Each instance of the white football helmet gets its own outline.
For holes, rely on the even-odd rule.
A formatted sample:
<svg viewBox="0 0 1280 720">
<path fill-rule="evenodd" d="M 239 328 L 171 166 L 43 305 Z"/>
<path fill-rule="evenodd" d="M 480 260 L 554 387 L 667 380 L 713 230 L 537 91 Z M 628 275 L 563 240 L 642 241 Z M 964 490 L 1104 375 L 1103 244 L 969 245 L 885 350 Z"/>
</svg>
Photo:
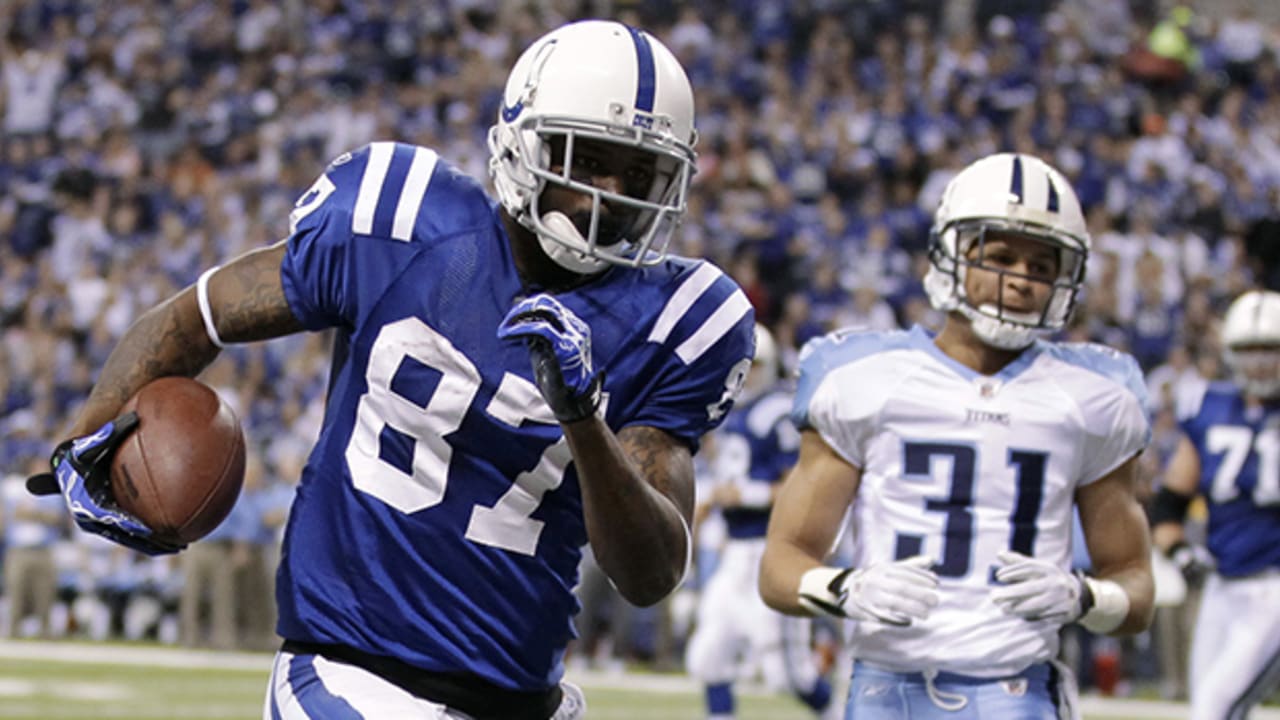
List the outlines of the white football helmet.
<svg viewBox="0 0 1280 720">
<path fill-rule="evenodd" d="M 1249 291 L 1238 297 L 1230 306 L 1223 321 L 1221 333 L 1225 361 L 1232 372 L 1234 381 L 1249 394 L 1259 398 L 1273 398 L 1280 394 L 1280 294 L 1272 291 Z"/>
<path fill-rule="evenodd" d="M 549 256 L 562 267 L 584 274 L 596 273 L 611 264 L 638 266 L 659 263 L 686 207 L 686 194 L 695 166 L 694 98 L 688 78 L 674 55 L 652 35 L 617 22 L 590 20 L 565 25 L 539 38 L 522 54 L 509 74 L 497 123 L 489 130 L 490 172 L 500 203 L 515 220 L 534 233 Z M 601 189 L 571 177 L 574 143 L 583 139 L 602 140 L 653 153 L 656 163 L 654 180 L 646 197 L 634 197 Z M 579 227 L 563 213 L 539 207 L 541 193 L 548 184 L 563 186 L 593 197 L 589 227 Z M 638 209 L 636 220 L 610 237 L 601 232 L 601 205 Z M 550 140 L 558 136 L 564 139 L 563 169 L 553 173 Z"/>
<path fill-rule="evenodd" d="M 1003 349 L 1021 349 L 1031 344 L 1037 337 L 1065 328 L 1083 284 L 1091 241 L 1076 193 L 1063 175 L 1039 158 L 1024 154 L 1002 153 L 981 158 L 960 171 L 946 186 L 931 229 L 930 266 L 923 284 L 933 306 L 942 312 L 959 311 L 970 319 L 975 333 L 988 345 Z M 1002 303 L 975 305 L 965 297 L 966 268 L 982 266 L 982 244 L 989 230 L 1008 231 L 1048 243 L 1059 249 L 1059 274 L 1046 307 L 1040 313 L 1021 313 L 1005 310 Z M 970 261 L 968 254 L 977 245 L 978 256 Z"/>
</svg>

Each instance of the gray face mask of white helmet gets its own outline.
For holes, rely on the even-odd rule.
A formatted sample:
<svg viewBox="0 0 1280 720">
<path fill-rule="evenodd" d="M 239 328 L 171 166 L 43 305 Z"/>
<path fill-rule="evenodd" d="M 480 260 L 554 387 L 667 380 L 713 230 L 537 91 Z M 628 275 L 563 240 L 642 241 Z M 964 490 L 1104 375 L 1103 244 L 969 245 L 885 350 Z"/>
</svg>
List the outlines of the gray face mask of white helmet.
<svg viewBox="0 0 1280 720">
<path fill-rule="evenodd" d="M 969 320 L 975 335 L 986 344 L 999 349 L 1014 350 L 1025 348 L 1037 339 L 1065 328 L 1083 282 L 1085 259 L 1084 251 L 1042 231 L 1030 234 L 1024 226 L 1014 230 L 1005 224 L 988 222 L 977 225 L 960 224 L 947 230 L 956 234 L 957 257 L 945 257 L 941 242 L 935 242 L 931 252 L 931 267 L 924 281 L 927 292 L 940 309 L 959 312 Z M 1049 298 L 1041 312 L 1020 312 L 1007 308 L 1004 301 L 1005 279 L 1017 273 L 988 266 L 983 262 L 987 233 L 993 230 L 1012 232 L 1053 246 L 1057 254 L 1058 272 L 1050 287 Z M 998 275 L 999 293 L 994 302 L 972 302 L 965 289 L 966 274 L 975 267 Z M 1044 282 L 1039 279 L 1022 276 L 1032 282 Z"/>
</svg>

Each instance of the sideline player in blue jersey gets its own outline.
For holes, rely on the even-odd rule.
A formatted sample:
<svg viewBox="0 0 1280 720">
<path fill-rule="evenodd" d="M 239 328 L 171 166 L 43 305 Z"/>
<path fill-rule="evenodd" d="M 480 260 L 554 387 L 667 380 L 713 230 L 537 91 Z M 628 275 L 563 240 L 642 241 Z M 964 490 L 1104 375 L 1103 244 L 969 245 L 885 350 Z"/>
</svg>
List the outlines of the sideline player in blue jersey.
<svg viewBox="0 0 1280 720">
<path fill-rule="evenodd" d="M 1055 718 L 1071 710 L 1070 672 L 1055 663 L 1061 626 L 1077 621 L 1094 632 L 1131 633 L 1146 628 L 1153 612 L 1153 587 L 1146 520 L 1135 496 L 1137 457 L 1150 439 L 1143 380 L 1133 358 L 1098 345 L 1051 343 L 1039 337 L 1065 327 L 1083 280 L 1090 241 L 1079 204 L 1066 178 L 1042 161 L 1029 155 L 1003 153 L 982 158 L 962 170 L 948 185 L 936 215 L 925 287 L 935 307 L 949 314 L 936 337 L 919 328 L 891 333 L 838 332 L 810 343 L 803 351 L 794 415 L 802 436 L 798 462 L 775 500 L 761 572 L 761 592 L 768 604 L 786 613 L 826 613 L 851 619 L 854 666 L 846 718 L 900 719 Z M 854 550 L 851 568 L 823 566 L 846 512 L 852 512 Z M 1078 509 L 1093 568 L 1092 577 L 1070 572 L 1073 509 Z"/>
<path fill-rule="evenodd" d="M 717 566 L 700 597 L 696 627 L 686 649 L 686 666 L 690 674 L 704 684 L 707 720 L 728 720 L 735 717 L 734 683 L 745 665 L 758 668 L 766 686 L 775 691 L 790 691 L 816 712 L 823 713 L 832 703 L 831 685 L 818 672 L 811 643 L 811 620 L 785 616 L 766 607 L 756 591 L 766 529 L 775 490 L 795 462 L 800 438 L 789 416 L 794 390 L 791 382 L 780 380 L 777 346 L 766 328 L 756 325 L 756 356 L 738 404 L 715 435 L 715 454 L 711 464 L 714 487 L 705 502 L 721 509 L 727 533 Z"/>
<path fill-rule="evenodd" d="M 1186 574 L 1208 573 L 1193 637 L 1190 670 L 1191 717 L 1195 720 L 1237 720 L 1280 686 L 1280 524 L 1280 293 L 1253 290 L 1238 297 L 1227 310 L 1220 334 L 1234 382 L 1205 383 L 1178 397 L 1176 407 L 1183 436 L 1170 462 L 1152 508 L 1153 540 Z M 1182 530 L 1187 507 L 1197 494 L 1205 498 L 1209 509 L 1207 549 L 1188 544 Z"/>
<path fill-rule="evenodd" d="M 33 491 L 62 491 L 80 527 L 148 552 L 169 552 L 139 522 L 118 512 L 104 492 L 105 458 L 130 428 L 130 418 L 115 418 L 126 398 L 148 381 L 163 375 L 197 375 L 226 343 L 256 341 L 305 330 L 335 329 L 336 340 L 324 423 L 291 507 L 278 576 L 279 633 L 286 641 L 275 662 L 264 716 L 270 718 L 444 718 L 566 720 L 583 715 L 582 694 L 563 680 L 563 658 L 577 604 L 573 593 L 582 547 L 589 540 L 598 562 L 627 601 L 654 604 L 677 587 L 688 563 L 694 453 L 700 438 L 726 415 L 751 363 L 753 314 L 744 293 L 718 269 L 705 262 L 665 256 L 666 244 L 683 211 L 694 158 L 693 96 L 686 75 L 670 51 L 648 33 L 615 22 L 587 21 L 564 26 L 537 40 L 514 64 L 489 144 L 496 200 L 431 149 L 380 141 L 337 158 L 295 205 L 288 240 L 235 258 L 137 320 L 112 354 L 74 426 L 78 439 L 58 446 L 53 475 L 31 479 Z"/>
</svg>

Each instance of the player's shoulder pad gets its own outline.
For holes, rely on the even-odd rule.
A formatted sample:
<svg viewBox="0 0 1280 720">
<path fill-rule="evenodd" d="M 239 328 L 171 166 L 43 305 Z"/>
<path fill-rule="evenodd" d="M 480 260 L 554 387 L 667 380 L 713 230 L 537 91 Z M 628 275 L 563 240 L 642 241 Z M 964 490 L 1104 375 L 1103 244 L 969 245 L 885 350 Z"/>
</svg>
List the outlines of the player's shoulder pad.
<svg viewBox="0 0 1280 720">
<path fill-rule="evenodd" d="M 440 157 L 434 149 L 398 142 L 380 141 L 343 153 L 329 163 L 322 175 L 297 201 L 290 217 L 291 232 L 310 223 L 337 223 L 350 230 L 351 235 L 374 235 L 408 242 L 421 235 L 424 215 L 433 218 L 445 216 L 457 224 L 471 225 L 490 220 L 490 204 L 480 184 Z M 429 204 L 431 213 L 422 212 Z"/>
<path fill-rule="evenodd" d="M 792 421 L 799 427 L 807 427 L 808 407 L 817 388 L 829 373 L 838 368 L 882 352 L 912 348 L 915 344 L 912 333 L 904 330 L 882 331 L 872 331 L 853 329 L 840 329 L 807 341 L 799 353 L 799 367 Z"/>
<path fill-rule="evenodd" d="M 715 356 L 732 364 L 737 359 L 749 357 L 753 350 L 754 311 L 749 300 L 738 284 L 712 262 L 674 257 L 665 260 L 659 266 L 642 271 L 654 286 L 664 288 L 662 296 L 654 298 L 661 303 L 645 341 L 669 346 L 684 365 L 691 365 L 704 356 Z M 632 301 L 645 302 L 654 297 L 650 292 L 633 297 Z"/>
<path fill-rule="evenodd" d="M 1089 371 L 1125 388 L 1137 398 L 1144 409 L 1148 407 L 1148 396 L 1146 386 L 1140 366 L 1132 355 L 1101 344 L 1089 342 L 1072 342 L 1070 343 L 1044 343 L 1048 353 L 1060 361 Z"/>
</svg>

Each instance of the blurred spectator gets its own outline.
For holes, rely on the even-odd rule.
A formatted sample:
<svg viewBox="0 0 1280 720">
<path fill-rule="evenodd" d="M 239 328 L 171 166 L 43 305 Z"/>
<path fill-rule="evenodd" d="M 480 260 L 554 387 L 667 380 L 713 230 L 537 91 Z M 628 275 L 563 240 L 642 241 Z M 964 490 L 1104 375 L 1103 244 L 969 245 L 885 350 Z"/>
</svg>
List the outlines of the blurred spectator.
<svg viewBox="0 0 1280 720">
<path fill-rule="evenodd" d="M 56 593 L 56 573 L 51 550 L 65 523 L 65 511 L 58 496 L 34 497 L 25 491 L 25 475 L 43 471 L 44 459 L 34 459 L 13 473 L 5 475 L 0 482 L 0 495 L 3 499 L 3 558 L 5 605 L 4 637 L 49 637 L 52 630 L 50 616 Z"/>
</svg>

